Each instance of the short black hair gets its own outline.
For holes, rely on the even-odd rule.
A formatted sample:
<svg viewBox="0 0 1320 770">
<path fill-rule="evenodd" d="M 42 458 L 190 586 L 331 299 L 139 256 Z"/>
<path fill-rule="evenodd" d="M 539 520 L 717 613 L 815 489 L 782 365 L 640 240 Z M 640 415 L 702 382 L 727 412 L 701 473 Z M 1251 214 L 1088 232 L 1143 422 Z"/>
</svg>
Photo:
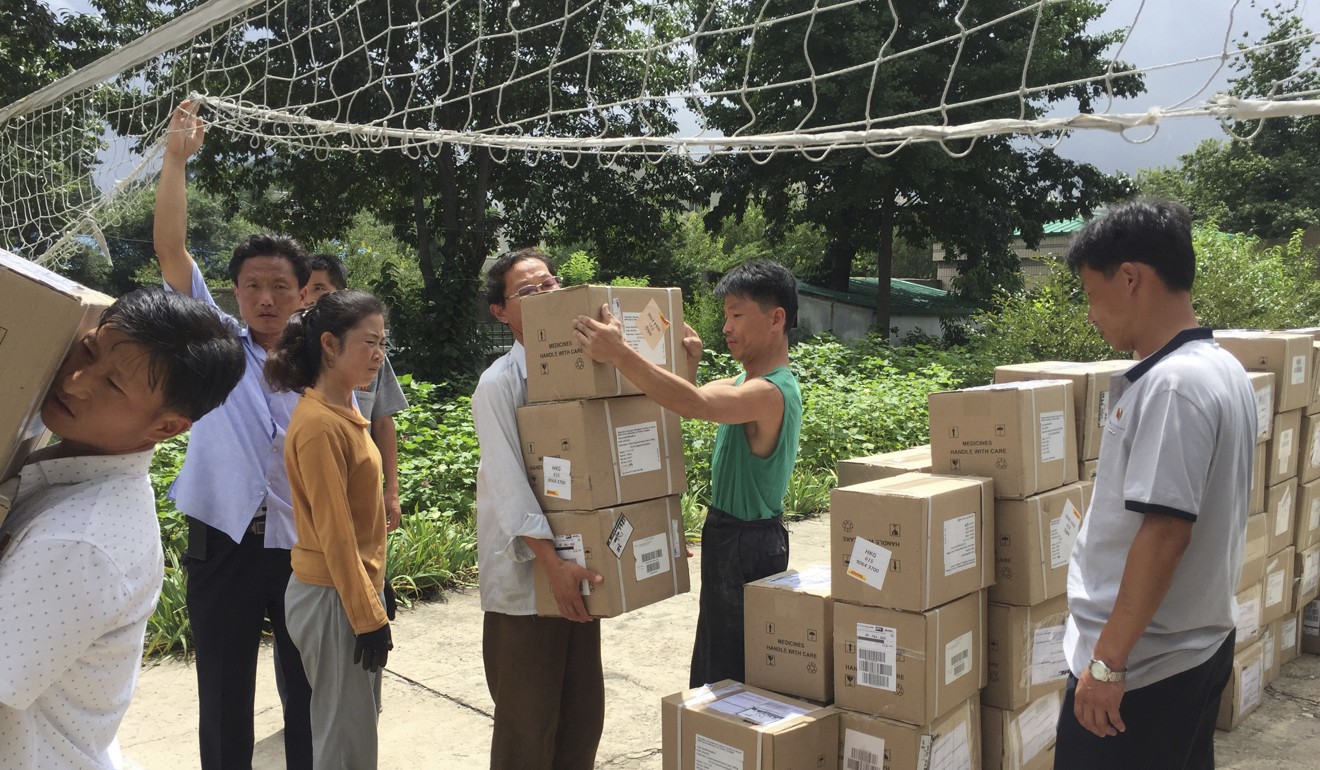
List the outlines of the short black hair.
<svg viewBox="0 0 1320 770">
<path fill-rule="evenodd" d="M 237 283 L 242 264 L 248 259 L 258 257 L 282 257 L 289 261 L 297 279 L 299 288 L 304 287 L 310 278 L 311 270 L 309 257 L 303 245 L 292 237 L 273 234 L 255 234 L 250 236 L 235 248 L 228 266 L 228 276 L 232 282 Z"/>
<path fill-rule="evenodd" d="M 347 288 L 346 272 L 342 262 L 337 256 L 327 253 L 315 253 L 310 256 L 310 274 L 320 270 L 327 273 L 331 282 L 337 290 L 343 290 Z"/>
<path fill-rule="evenodd" d="M 162 392 L 165 407 L 196 421 L 225 401 L 242 376 L 246 363 L 241 343 L 235 334 L 207 304 L 183 295 L 161 289 L 139 289 L 124 295 L 102 313 L 98 324 L 118 329 L 146 351 L 149 363 L 149 387 Z"/>
<path fill-rule="evenodd" d="M 551 274 L 556 274 L 556 268 L 553 259 L 535 247 L 523 247 L 500 254 L 488 270 L 486 280 L 486 298 L 489 305 L 504 305 L 506 299 L 504 283 L 507 272 L 520 262 L 530 259 L 540 260 L 547 268 Z"/>
<path fill-rule="evenodd" d="M 352 290 L 342 290 L 325 294 L 313 305 L 292 314 L 275 348 L 268 353 L 263 373 L 268 383 L 278 391 L 301 391 L 315 383 L 320 373 L 323 359 L 320 338 L 325 331 L 333 334 L 342 344 L 348 332 L 365 318 L 374 315 L 387 316 L 386 309 L 378 298 L 367 292 Z"/>
<path fill-rule="evenodd" d="M 796 280 L 789 270 L 777 263 L 767 260 L 753 260 L 739 265 L 727 272 L 719 281 L 714 290 L 715 298 L 722 299 L 730 294 L 754 300 L 765 312 L 777 306 L 785 310 L 785 333 L 796 326 L 798 311 L 798 296 Z"/>
<path fill-rule="evenodd" d="M 1149 265 L 1169 289 L 1175 291 L 1191 291 L 1196 271 L 1190 213 L 1186 207 L 1173 201 L 1144 199 L 1115 205 L 1085 225 L 1072 239 L 1066 257 L 1068 268 L 1077 275 L 1083 267 L 1111 277 L 1123 262 L 1135 262 Z"/>
</svg>

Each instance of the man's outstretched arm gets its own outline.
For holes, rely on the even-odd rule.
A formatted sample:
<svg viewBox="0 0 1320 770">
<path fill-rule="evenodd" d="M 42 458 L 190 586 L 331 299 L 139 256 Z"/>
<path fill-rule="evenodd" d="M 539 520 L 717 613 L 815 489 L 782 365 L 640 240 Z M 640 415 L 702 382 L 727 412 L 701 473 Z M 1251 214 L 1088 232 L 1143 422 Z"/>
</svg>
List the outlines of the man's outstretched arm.
<svg viewBox="0 0 1320 770">
<path fill-rule="evenodd" d="M 200 148 L 204 133 L 204 122 L 196 113 L 198 105 L 186 100 L 176 108 L 171 118 L 155 204 L 153 239 L 155 252 L 166 284 L 174 290 L 188 293 L 192 284 L 193 259 L 186 249 L 187 215 L 186 180 L 186 165 L 188 158 Z"/>
</svg>

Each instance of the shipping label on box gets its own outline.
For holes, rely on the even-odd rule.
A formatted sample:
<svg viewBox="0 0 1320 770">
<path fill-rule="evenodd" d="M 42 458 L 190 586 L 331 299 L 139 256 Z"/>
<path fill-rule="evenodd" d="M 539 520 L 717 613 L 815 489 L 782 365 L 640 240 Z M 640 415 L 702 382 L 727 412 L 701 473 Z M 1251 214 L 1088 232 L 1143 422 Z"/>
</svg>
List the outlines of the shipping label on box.
<svg viewBox="0 0 1320 770">
<path fill-rule="evenodd" d="M 583 583 L 583 598 L 587 611 L 594 617 L 614 617 L 691 590 L 680 497 L 674 496 L 594 511 L 566 511 L 546 513 L 561 558 L 575 562 L 602 575 L 603 581 L 598 584 Z M 558 606 L 544 570 L 534 569 L 537 614 L 547 616 L 559 616 Z"/>
<path fill-rule="evenodd" d="M 989 603 L 988 608 L 987 639 L 987 684 L 982 694 L 982 703 L 1009 711 L 1021 708 L 1051 692 L 1062 690 L 1066 685 L 1069 669 L 1062 645 L 1064 629 L 1068 613 L 1066 596 L 1059 596 L 1032 607 L 1024 607 Z"/>
<path fill-rule="evenodd" d="M 1278 646 L 1281 629 L 1281 618 L 1273 621 L 1263 629 L 1260 642 L 1262 649 L 1262 658 L 1263 686 L 1267 686 L 1273 683 L 1279 676 L 1281 663 Z"/>
<path fill-rule="evenodd" d="M 1068 563 L 1088 502 L 1089 482 L 1079 482 L 1020 500 L 996 500 L 996 533 L 994 543 L 996 570 L 995 583 L 990 588 L 990 600 L 1002 604 L 1032 606 L 1066 593 Z"/>
<path fill-rule="evenodd" d="M 1285 664 L 1297 658 L 1301 651 L 1301 633 L 1302 629 L 1301 612 L 1293 612 L 1280 620 L 1280 632 L 1278 645 L 1280 653 L 1280 665 Z"/>
<path fill-rule="evenodd" d="M 1061 707 L 1061 692 L 1048 693 L 1019 709 L 1013 711 L 982 705 L 983 747 L 982 770 L 1052 770 L 1054 763 L 1054 749 L 1057 733 L 1057 724 Z"/>
<path fill-rule="evenodd" d="M 1296 519 L 1294 523 L 1294 543 L 1300 552 L 1320 542 L 1320 480 L 1299 485 L 1298 491 Z"/>
<path fill-rule="evenodd" d="M 914 725 L 860 712 L 840 709 L 839 767 L 849 770 L 897 770 L 901 768 L 976 768 L 981 752 L 981 708 L 977 698 L 973 696 L 931 722 L 923 725 Z"/>
<path fill-rule="evenodd" d="M 6 362 L 0 368 L 0 480 L 18 473 L 28 453 L 43 446 L 50 437 L 39 417 L 40 408 L 70 347 L 96 326 L 102 313 L 114 300 L 0 248 L 0 362 Z"/>
<path fill-rule="evenodd" d="M 1293 610 L 1293 585 L 1295 552 L 1292 545 L 1267 558 L 1265 574 L 1262 585 L 1262 606 L 1260 624 L 1264 627 Z"/>
<path fill-rule="evenodd" d="M 1075 432 L 1079 449 L 1079 460 L 1098 459 L 1100 444 L 1111 406 L 1109 382 L 1111 378 L 1130 369 L 1134 363 L 1130 359 L 1092 362 L 1065 362 L 1051 361 L 1016 364 L 995 367 L 994 383 L 1003 383 L 1036 380 L 1067 380 L 1073 383 L 1074 411 L 1077 427 Z"/>
<path fill-rule="evenodd" d="M 1272 372 L 1274 376 L 1274 414 L 1305 408 L 1310 404 L 1312 393 L 1311 379 L 1313 340 L 1309 335 L 1270 331 L 1221 330 L 1213 333 L 1220 346 L 1236 357 L 1249 372 Z"/>
<path fill-rule="evenodd" d="M 922 613 L 848 604 L 841 601 L 835 602 L 835 702 L 840 706 L 917 725 L 926 724 L 974 695 L 985 685 L 986 666 L 984 661 L 986 616 L 984 592 L 979 592 Z"/>
<path fill-rule="evenodd" d="M 594 361 L 585 354 L 573 336 L 572 322 L 579 314 L 598 319 L 602 305 L 607 305 L 621 321 L 626 342 L 649 361 L 680 376 L 686 376 L 687 359 L 682 346 L 684 323 L 681 289 L 676 288 L 577 286 L 556 291 L 539 293 L 521 300 L 529 402 L 535 403 L 638 394 L 640 390 L 611 365 Z"/>
<path fill-rule="evenodd" d="M 1303 550 L 1295 551 L 1293 570 L 1293 592 L 1292 602 L 1285 616 L 1296 612 L 1320 595 L 1320 543 Z"/>
<path fill-rule="evenodd" d="M 1253 456 L 1252 475 L 1249 492 L 1249 512 L 1253 514 L 1265 512 L 1267 503 L 1266 498 L 1268 487 L 1266 480 L 1267 467 L 1266 460 L 1266 452 L 1267 442 L 1256 444 Z"/>
<path fill-rule="evenodd" d="M 1265 564 L 1268 554 L 1267 516 L 1263 514 L 1254 514 L 1248 517 L 1244 547 L 1244 558 L 1238 585 L 1236 591 L 1240 592 L 1260 583 L 1264 577 Z"/>
<path fill-rule="evenodd" d="M 1312 414 L 1305 414 L 1302 419 L 1300 432 L 1301 438 L 1301 444 L 1298 462 L 1298 473 L 1299 483 L 1303 484 L 1320 479 L 1320 415 Z"/>
<path fill-rule="evenodd" d="M 1268 535 L 1267 552 L 1273 554 L 1294 542 L 1294 521 L 1296 517 L 1297 499 L 1297 478 L 1291 478 L 1269 488 L 1266 500 L 1266 519 Z"/>
<path fill-rule="evenodd" d="M 730 680 L 665 696 L 662 700 L 662 767 L 666 770 L 793 770 L 836 766 L 839 741 L 839 711 L 831 707 L 822 707 Z"/>
<path fill-rule="evenodd" d="M 1301 431 L 1302 411 L 1301 409 L 1274 415 L 1274 420 L 1271 439 L 1267 446 L 1267 484 L 1272 486 L 1297 476 L 1303 441 Z"/>
<path fill-rule="evenodd" d="M 993 477 L 996 497 L 1018 499 L 1077 481 L 1078 465 L 1072 382 L 1064 380 L 1042 380 L 1010 383 L 934 393 L 929 396 L 932 468 L 936 473 Z"/>
<path fill-rule="evenodd" d="M 1262 584 L 1256 583 L 1235 595 L 1237 614 L 1235 642 L 1235 652 L 1239 652 L 1258 640 L 1261 632 L 1262 602 Z"/>
<path fill-rule="evenodd" d="M 1260 643 L 1253 643 L 1235 654 L 1230 680 L 1221 697 L 1220 706 L 1216 727 L 1221 730 L 1230 731 L 1240 724 L 1243 719 L 1260 705 L 1264 686 L 1264 668 L 1263 651 Z"/>
<path fill-rule="evenodd" d="M 841 460 L 837 464 L 838 488 L 914 472 L 928 473 L 931 469 L 930 444 L 903 450 Z"/>
<path fill-rule="evenodd" d="M 835 599 L 854 603 L 921 611 L 983 589 L 993 581 L 993 548 L 989 536 L 994 530 L 994 491 L 990 479 L 913 473 L 833 490 L 831 494 L 831 540 L 832 592 Z"/>
<path fill-rule="evenodd" d="M 830 566 L 823 564 L 800 570 L 789 570 L 744 585 L 744 638 L 747 684 L 826 704 L 833 700 L 833 600 L 830 594 Z"/>
<path fill-rule="evenodd" d="M 1274 387 L 1275 377 L 1272 372 L 1248 372 L 1248 377 L 1251 383 L 1255 397 L 1257 424 L 1256 442 L 1261 443 L 1268 441 L 1272 435 L 1274 414 Z"/>
<path fill-rule="evenodd" d="M 595 510 L 637 501 L 680 494 L 687 489 L 680 418 L 644 396 L 625 397 L 529 405 L 516 410 L 523 455 L 532 488 L 544 510 Z"/>
</svg>

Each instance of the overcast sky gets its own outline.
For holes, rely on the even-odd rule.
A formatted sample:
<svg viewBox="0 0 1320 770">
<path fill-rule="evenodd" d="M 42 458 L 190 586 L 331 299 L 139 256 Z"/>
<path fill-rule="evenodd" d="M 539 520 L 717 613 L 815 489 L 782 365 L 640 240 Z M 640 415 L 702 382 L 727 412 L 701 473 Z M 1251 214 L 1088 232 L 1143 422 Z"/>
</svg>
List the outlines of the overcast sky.
<svg viewBox="0 0 1320 770">
<path fill-rule="evenodd" d="M 1112 0 L 1106 13 L 1095 24 L 1096 31 L 1123 29 L 1137 22 L 1119 58 L 1141 67 L 1158 66 L 1203 57 L 1216 57 L 1225 49 L 1226 34 L 1230 52 L 1245 32 L 1255 39 L 1267 28 L 1249 0 Z M 1077 131 L 1057 147 L 1061 155 L 1092 163 L 1105 171 L 1135 173 L 1138 169 L 1177 164 L 1177 156 L 1191 151 L 1202 139 L 1226 136 L 1212 118 L 1167 120 L 1155 133 L 1148 129 L 1131 132 L 1128 138 L 1105 131 Z M 1200 105 L 1214 94 L 1227 89 L 1232 70 L 1216 61 L 1148 73 L 1146 77 L 1147 93 L 1133 100 L 1120 100 L 1106 110 L 1104 104 L 1095 105 L 1097 110 L 1120 113 L 1144 112 L 1149 108 Z M 1320 29 L 1320 0 L 1300 0 L 1299 13 L 1312 30 Z M 85 0 L 44 0 L 50 7 L 86 12 L 91 9 Z M 1076 104 L 1060 105 L 1055 115 L 1076 114 Z"/>
</svg>

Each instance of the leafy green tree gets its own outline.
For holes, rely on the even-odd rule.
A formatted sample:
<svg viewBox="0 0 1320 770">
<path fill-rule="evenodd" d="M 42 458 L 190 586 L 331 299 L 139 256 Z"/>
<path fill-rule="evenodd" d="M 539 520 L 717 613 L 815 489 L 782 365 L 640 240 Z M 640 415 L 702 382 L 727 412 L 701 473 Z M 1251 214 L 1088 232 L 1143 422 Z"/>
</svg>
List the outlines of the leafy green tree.
<svg viewBox="0 0 1320 770">
<path fill-rule="evenodd" d="M 955 159 L 933 144 L 908 146 L 886 157 L 864 151 L 835 151 L 820 157 L 780 152 L 771 157 L 732 156 L 712 165 L 711 185 L 722 194 L 709 223 L 743 213 L 751 200 L 763 204 L 767 219 L 781 229 L 797 221 L 821 225 L 826 236 L 825 273 L 828 286 L 843 289 L 859 252 L 873 255 L 879 280 L 877 325 L 888 328 L 890 312 L 889 284 L 897 234 L 914 244 L 940 240 L 967 260 L 962 289 L 973 298 L 985 298 L 1016 274 L 1017 260 L 1008 247 L 1017 230 L 1030 245 L 1038 242 L 1047 221 L 1089 213 L 1098 203 L 1128 194 L 1127 186 L 1091 167 L 1003 135 L 949 147 L 967 155 Z M 700 107 L 712 125 L 726 133 L 793 131 L 834 125 L 865 126 L 869 116 L 900 114 L 935 106 L 947 83 L 947 104 L 1018 91 L 1037 15 L 1029 12 L 959 40 L 921 47 L 962 27 L 971 28 L 1021 8 L 1016 0 L 996 0 L 970 4 L 872 0 L 818 14 L 802 14 L 733 39 L 718 38 L 698 50 L 706 66 L 717 74 L 705 85 L 707 92 L 752 87 L 736 98 L 708 99 Z M 1030 84 L 1062 83 L 1106 69 L 1105 50 L 1120 38 L 1117 34 L 1089 34 L 1085 28 L 1105 10 L 1100 2 L 1043 5 L 1027 75 Z M 801 7 L 789 1 L 713 3 L 698 2 L 696 17 L 726 27 L 790 14 Z M 1039 118 L 1052 103 L 1072 97 L 1084 112 L 1104 93 L 1103 83 L 1053 87 L 1027 96 L 1021 116 Z M 948 111 L 949 122 L 964 123 L 1005 115 L 1001 99 Z M 878 65 L 810 83 L 810 75 L 843 69 L 886 53 Z M 1130 97 L 1145 88 L 1137 77 L 1115 79 L 1114 93 Z M 908 120 L 939 125 L 942 116 L 934 111 Z"/>
</svg>

